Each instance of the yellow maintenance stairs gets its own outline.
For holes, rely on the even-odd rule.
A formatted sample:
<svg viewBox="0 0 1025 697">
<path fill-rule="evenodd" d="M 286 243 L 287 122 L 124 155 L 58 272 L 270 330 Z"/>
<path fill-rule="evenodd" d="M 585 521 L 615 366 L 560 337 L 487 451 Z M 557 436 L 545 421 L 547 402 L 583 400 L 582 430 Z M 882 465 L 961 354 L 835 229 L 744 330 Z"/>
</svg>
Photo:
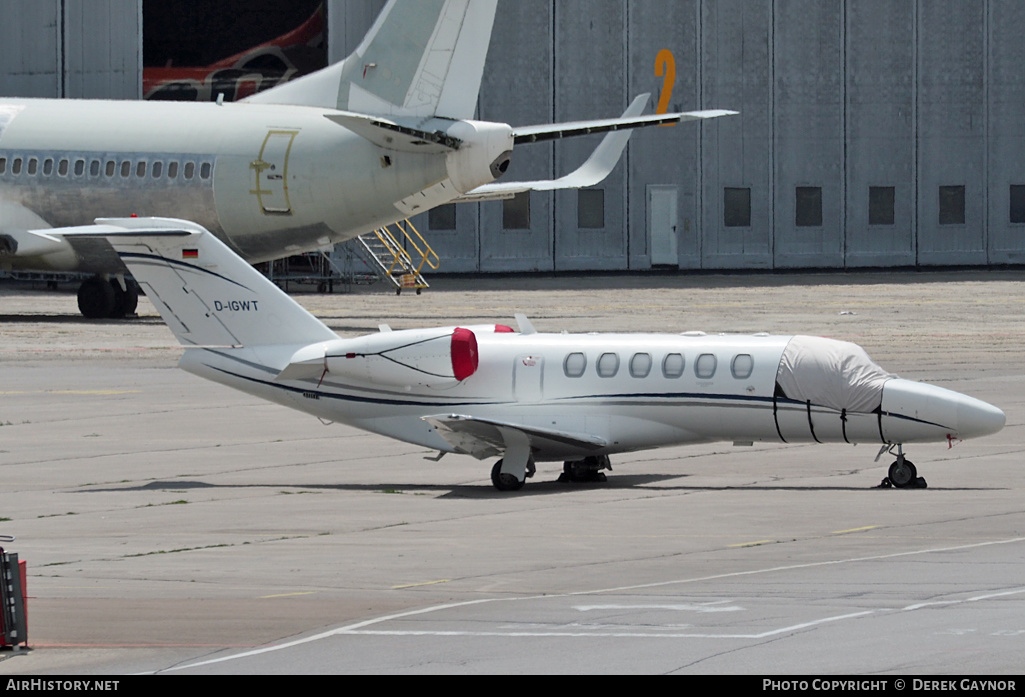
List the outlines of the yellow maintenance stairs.
<svg viewBox="0 0 1025 697">
<path fill-rule="evenodd" d="M 415 289 L 418 295 L 429 286 L 422 274 L 426 266 L 435 271 L 440 267 L 440 259 L 411 221 L 407 220 L 360 236 L 356 239 L 366 261 L 377 269 L 380 276 L 391 282 L 396 288 L 397 294 L 401 295 L 403 290 Z"/>
</svg>

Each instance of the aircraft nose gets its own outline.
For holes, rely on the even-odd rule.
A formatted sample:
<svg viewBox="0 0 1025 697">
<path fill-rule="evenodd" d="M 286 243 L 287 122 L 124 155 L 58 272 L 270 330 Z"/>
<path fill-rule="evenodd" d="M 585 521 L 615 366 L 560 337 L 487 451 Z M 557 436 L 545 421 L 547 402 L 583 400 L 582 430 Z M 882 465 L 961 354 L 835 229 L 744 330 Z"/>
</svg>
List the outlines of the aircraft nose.
<svg viewBox="0 0 1025 697">
<path fill-rule="evenodd" d="M 957 409 L 957 424 L 959 436 L 963 438 L 975 438 L 995 434 L 1004 428 L 1006 421 L 1006 417 L 1003 411 L 985 402 L 967 396 L 961 395 Z"/>
</svg>

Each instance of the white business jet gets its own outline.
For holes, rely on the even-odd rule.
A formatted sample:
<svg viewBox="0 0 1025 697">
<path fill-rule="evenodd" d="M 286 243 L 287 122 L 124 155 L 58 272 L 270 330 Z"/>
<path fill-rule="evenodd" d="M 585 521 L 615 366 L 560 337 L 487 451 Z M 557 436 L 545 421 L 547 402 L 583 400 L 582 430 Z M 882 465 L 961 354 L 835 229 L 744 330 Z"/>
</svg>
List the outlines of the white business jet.
<svg viewBox="0 0 1025 697">
<path fill-rule="evenodd" d="M 641 116 L 649 95 L 640 95 L 621 118 L 518 128 L 473 120 L 498 0 L 390 0 L 356 52 L 339 64 L 236 103 L 197 103 L 0 99 L 0 270 L 81 271 L 96 274 L 79 291 L 79 307 L 87 317 L 122 316 L 133 311 L 138 293 L 123 279 L 126 270 L 118 258 L 90 242 L 63 237 L 58 228 L 85 225 L 100 217 L 163 216 L 188 219 L 205 227 L 251 264 L 320 249 L 448 203 L 508 198 L 525 191 L 591 187 L 606 178 L 619 160 L 633 128 L 712 118 L 734 112 L 717 111 Z M 494 184 L 506 171 L 517 145 L 602 132 L 610 133 L 582 168 L 558 180 Z M 27 231 L 57 228 L 51 235 L 30 235 Z"/>
<path fill-rule="evenodd" d="M 1001 431 L 1006 415 L 989 404 L 943 388 L 897 378 L 880 368 L 855 344 L 811 337 L 604 334 L 582 335 L 536 333 L 526 318 L 518 317 L 519 331 L 496 325 L 381 332 L 358 338 L 340 338 L 199 225 L 174 219 L 105 220 L 64 234 L 105 247 L 124 262 L 186 350 L 179 365 L 191 373 L 312 415 L 438 451 L 499 459 L 491 474 L 498 490 L 518 490 L 535 471 L 535 462 L 562 461 L 567 479 L 603 478 L 611 455 L 660 447 L 709 442 L 875 443 L 897 454 L 886 483 L 902 488 L 924 484 L 902 450 L 907 443 L 980 437 Z"/>
</svg>

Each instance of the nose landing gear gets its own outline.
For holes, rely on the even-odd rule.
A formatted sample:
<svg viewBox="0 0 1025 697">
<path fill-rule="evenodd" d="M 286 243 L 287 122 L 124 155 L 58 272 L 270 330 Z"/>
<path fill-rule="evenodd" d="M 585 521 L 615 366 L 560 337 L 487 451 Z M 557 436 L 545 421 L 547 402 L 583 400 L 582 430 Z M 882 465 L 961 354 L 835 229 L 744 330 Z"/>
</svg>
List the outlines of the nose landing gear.
<svg viewBox="0 0 1025 697">
<path fill-rule="evenodd" d="M 916 466 L 904 456 L 902 445 L 897 444 L 897 459 L 889 468 L 887 477 L 882 480 L 879 488 L 894 488 L 905 489 L 918 488 L 923 489 L 928 487 L 925 479 L 918 476 Z M 888 452 L 892 454 L 894 446 L 890 445 L 882 448 L 877 458 Z"/>
</svg>

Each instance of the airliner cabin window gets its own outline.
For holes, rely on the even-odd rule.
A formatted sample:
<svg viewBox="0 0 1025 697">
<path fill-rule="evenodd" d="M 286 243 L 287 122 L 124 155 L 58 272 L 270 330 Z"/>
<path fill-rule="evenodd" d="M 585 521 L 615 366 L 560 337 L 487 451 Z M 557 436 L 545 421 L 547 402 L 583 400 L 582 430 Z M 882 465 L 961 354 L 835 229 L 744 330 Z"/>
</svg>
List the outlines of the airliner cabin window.
<svg viewBox="0 0 1025 697">
<path fill-rule="evenodd" d="M 566 376 L 570 378 L 579 378 L 583 376 L 585 372 L 587 364 L 586 356 L 582 353 L 574 353 L 567 356 L 564 363 L 564 371 Z"/>
<path fill-rule="evenodd" d="M 36 175 L 38 170 L 38 160 L 35 158 L 30 158 L 28 162 L 27 175 Z"/>
<path fill-rule="evenodd" d="M 21 158 L 14 158 L 12 165 L 12 174 L 17 175 L 21 174 L 23 162 Z"/>
<path fill-rule="evenodd" d="M 168 165 L 168 178 L 173 180 L 178 178 L 179 168 L 179 162 L 170 162 Z"/>
<path fill-rule="evenodd" d="M 92 160 L 90 163 L 90 176 L 96 177 L 100 175 L 101 165 L 100 160 Z M 84 160 L 80 160 L 76 162 L 76 174 L 80 174 L 79 169 L 79 163 L 81 163 L 84 168 Z"/>
<path fill-rule="evenodd" d="M 77 176 L 81 176 L 84 174 L 85 166 L 85 162 L 82 158 L 75 161 L 74 174 Z"/>
<path fill-rule="evenodd" d="M 211 177 L 212 167 L 211 163 L 202 163 L 200 171 L 200 175 L 201 179 L 207 180 Z"/>
<path fill-rule="evenodd" d="M 157 161 L 152 164 L 151 173 L 152 178 L 157 179 L 161 177 L 163 170 L 163 164 L 161 161 Z"/>
<path fill-rule="evenodd" d="M 58 165 L 58 174 L 63 177 L 68 175 L 70 167 L 70 162 L 66 159 L 61 159 Z"/>
<path fill-rule="evenodd" d="M 195 162 L 187 162 L 184 167 L 184 175 L 185 179 L 190 180 L 194 178 L 195 172 Z"/>
<path fill-rule="evenodd" d="M 7 158 L 3 157 L 0 157 L 0 174 L 5 174 L 7 167 Z"/>
<path fill-rule="evenodd" d="M 51 158 L 46 158 L 43 163 L 43 176 L 50 176 L 53 174 L 54 164 L 54 160 Z"/>
<path fill-rule="evenodd" d="M 670 354 L 663 360 L 663 376 L 669 379 L 678 379 L 682 377 L 684 373 L 685 365 L 684 357 L 680 354 Z"/>
<path fill-rule="evenodd" d="M 143 178 L 146 176 L 147 164 L 145 161 L 139 161 L 136 166 L 136 176 L 139 178 Z"/>
<path fill-rule="evenodd" d="M 113 177 L 115 173 L 116 169 L 116 163 L 112 160 L 107 162 L 105 168 L 105 173 L 107 177 Z"/>
</svg>

